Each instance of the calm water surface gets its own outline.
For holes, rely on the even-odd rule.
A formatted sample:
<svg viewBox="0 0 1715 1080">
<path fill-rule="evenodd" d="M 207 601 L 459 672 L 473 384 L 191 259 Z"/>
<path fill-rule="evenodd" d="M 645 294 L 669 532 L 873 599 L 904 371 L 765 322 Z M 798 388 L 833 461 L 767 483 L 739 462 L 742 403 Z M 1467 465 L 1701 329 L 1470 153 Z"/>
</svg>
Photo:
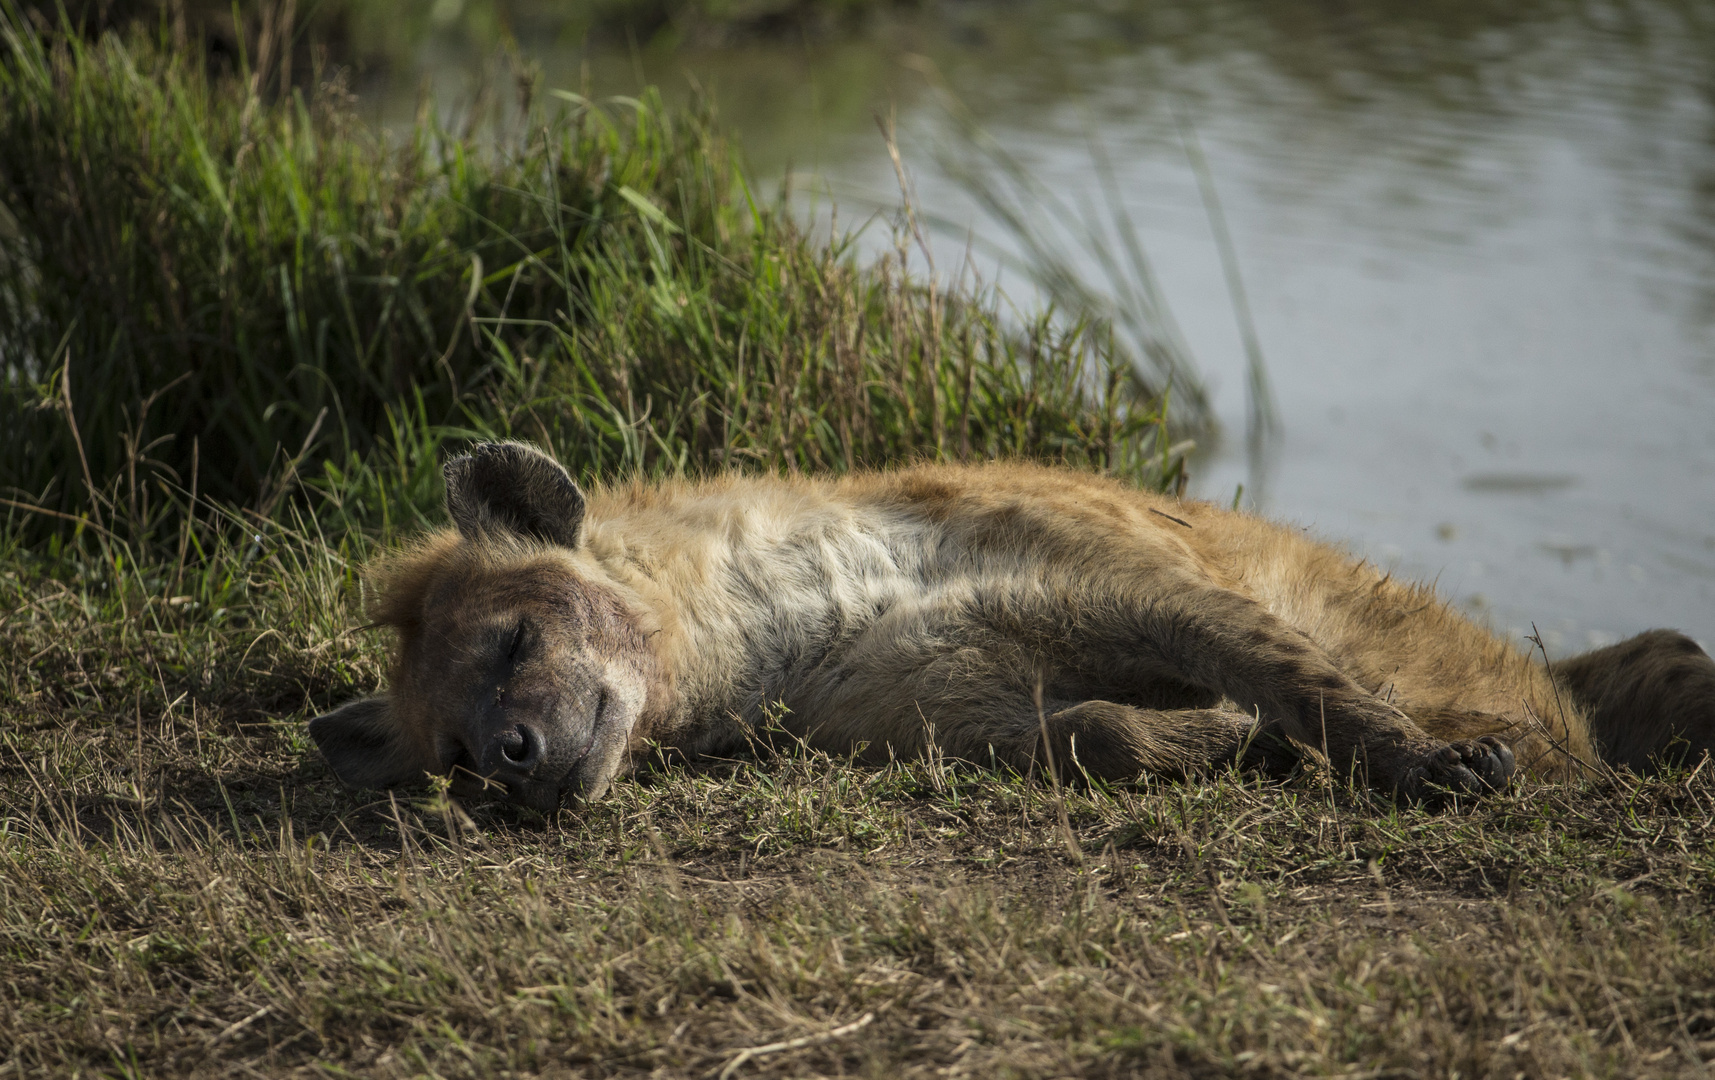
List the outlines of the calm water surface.
<svg viewBox="0 0 1715 1080">
<path fill-rule="evenodd" d="M 1654 626 L 1677 626 L 1715 647 L 1715 9 L 1696 4 L 1434 3 L 1404 14 L 1388 3 L 1207 0 L 1191 3 L 954 5 L 835 45 L 781 44 L 712 51 L 602 53 L 562 39 L 549 15 L 513 24 L 522 49 L 542 63 L 552 85 L 631 94 L 642 81 L 710 89 L 761 178 L 793 171 L 798 188 L 832 191 L 847 222 L 899 198 L 873 115 L 894 109 L 921 206 L 952 225 L 937 238 L 937 265 L 957 265 L 974 236 L 973 260 L 1017 297 L 1030 286 L 994 262 L 1007 237 L 936 164 L 958 140 L 924 73 L 931 72 L 1056 193 L 1075 203 L 1105 204 L 1090 146 L 1100 145 L 1228 432 L 1243 428 L 1242 350 L 1209 221 L 1175 121 L 1175 108 L 1194 122 L 1224 206 L 1284 427 L 1259 477 L 1232 436 L 1197 461 L 1193 492 L 1228 503 L 1243 482 L 1248 502 L 1407 574 L 1436 580 L 1444 595 L 1506 632 L 1541 630 L 1551 652 L 1570 652 Z M 428 42 L 403 87 L 424 76 L 450 101 L 470 77 L 478 47 L 454 32 Z M 826 215 L 827 196 L 800 202 Z"/>
</svg>

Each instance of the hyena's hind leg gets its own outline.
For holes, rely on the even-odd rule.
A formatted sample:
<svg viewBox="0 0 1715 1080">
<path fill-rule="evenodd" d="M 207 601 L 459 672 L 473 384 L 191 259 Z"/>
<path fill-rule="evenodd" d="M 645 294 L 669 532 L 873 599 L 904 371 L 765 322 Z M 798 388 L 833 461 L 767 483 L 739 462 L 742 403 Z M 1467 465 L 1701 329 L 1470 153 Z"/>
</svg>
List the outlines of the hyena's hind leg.
<svg viewBox="0 0 1715 1080">
<path fill-rule="evenodd" d="M 1715 753 L 1715 662 L 1695 641 L 1675 631 L 1656 629 L 1603 649 L 1589 652 L 1554 665 L 1554 674 L 1582 708 L 1589 724 L 1591 736 L 1607 763 L 1649 774 L 1663 764 L 1697 761 L 1704 753 Z"/>
</svg>

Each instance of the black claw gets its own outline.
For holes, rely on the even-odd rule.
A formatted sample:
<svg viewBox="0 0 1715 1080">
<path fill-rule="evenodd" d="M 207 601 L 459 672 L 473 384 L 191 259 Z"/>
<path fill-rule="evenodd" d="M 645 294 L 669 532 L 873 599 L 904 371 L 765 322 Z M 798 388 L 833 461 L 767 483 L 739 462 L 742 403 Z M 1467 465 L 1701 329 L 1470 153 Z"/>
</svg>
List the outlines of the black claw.
<svg viewBox="0 0 1715 1080">
<path fill-rule="evenodd" d="M 1408 770 L 1395 786 L 1395 798 L 1401 803 L 1408 806 L 1418 805 L 1423 802 L 1428 771 L 1421 765 Z"/>
<path fill-rule="evenodd" d="M 1481 741 L 1490 748 L 1492 753 L 1499 763 L 1502 775 L 1502 781 L 1510 780 L 1516 769 L 1516 758 L 1509 746 L 1494 736 L 1485 736 Z"/>
<path fill-rule="evenodd" d="M 1490 735 L 1473 742 L 1461 742 L 1442 747 L 1427 755 L 1423 765 L 1409 770 L 1398 789 L 1399 796 L 1408 803 L 1424 803 L 1440 806 L 1451 796 L 1477 796 L 1505 789 L 1516 767 L 1515 755 L 1502 741 Z"/>
<path fill-rule="evenodd" d="M 1513 774 L 1516 763 L 1513 753 L 1504 743 L 1492 736 L 1485 736 L 1472 745 L 1466 759 L 1488 790 L 1503 790 Z"/>
<path fill-rule="evenodd" d="M 1507 778 L 1507 771 L 1499 756 L 1493 753 L 1485 753 L 1473 763 L 1473 770 L 1484 788 L 1490 790 L 1497 790 L 1504 786 Z"/>
</svg>

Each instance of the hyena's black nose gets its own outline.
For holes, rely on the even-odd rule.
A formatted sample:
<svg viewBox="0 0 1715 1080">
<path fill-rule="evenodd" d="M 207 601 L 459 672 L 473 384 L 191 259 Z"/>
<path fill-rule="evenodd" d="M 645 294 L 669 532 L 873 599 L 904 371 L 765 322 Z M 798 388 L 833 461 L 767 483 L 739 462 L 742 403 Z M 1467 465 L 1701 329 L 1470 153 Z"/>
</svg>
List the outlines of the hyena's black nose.
<svg viewBox="0 0 1715 1080">
<path fill-rule="evenodd" d="M 491 775 L 497 772 L 528 773 L 542 760 L 544 749 L 544 740 L 540 733 L 528 726 L 519 724 L 498 732 L 490 739 L 482 755 L 482 766 L 485 772 Z"/>
</svg>

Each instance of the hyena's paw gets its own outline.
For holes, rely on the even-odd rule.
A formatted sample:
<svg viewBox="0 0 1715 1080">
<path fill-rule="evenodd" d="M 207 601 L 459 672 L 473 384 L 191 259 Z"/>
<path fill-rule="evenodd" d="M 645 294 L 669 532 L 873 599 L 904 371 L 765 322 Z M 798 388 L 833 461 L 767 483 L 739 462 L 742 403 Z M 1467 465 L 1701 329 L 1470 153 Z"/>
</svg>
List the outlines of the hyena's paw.
<svg viewBox="0 0 1715 1080">
<path fill-rule="evenodd" d="M 1432 750 L 1420 764 L 1409 770 L 1398 792 L 1407 802 L 1439 804 L 1449 797 L 1465 796 L 1472 797 L 1504 790 L 1516 770 L 1515 755 L 1506 744 L 1491 734 L 1475 740 L 1453 742 Z"/>
<path fill-rule="evenodd" d="M 1273 778 L 1285 777 L 1303 761 L 1299 751 L 1283 733 L 1271 726 L 1264 726 L 1259 729 L 1247 732 L 1242 743 L 1242 752 L 1237 759 L 1241 770 Z"/>
</svg>

